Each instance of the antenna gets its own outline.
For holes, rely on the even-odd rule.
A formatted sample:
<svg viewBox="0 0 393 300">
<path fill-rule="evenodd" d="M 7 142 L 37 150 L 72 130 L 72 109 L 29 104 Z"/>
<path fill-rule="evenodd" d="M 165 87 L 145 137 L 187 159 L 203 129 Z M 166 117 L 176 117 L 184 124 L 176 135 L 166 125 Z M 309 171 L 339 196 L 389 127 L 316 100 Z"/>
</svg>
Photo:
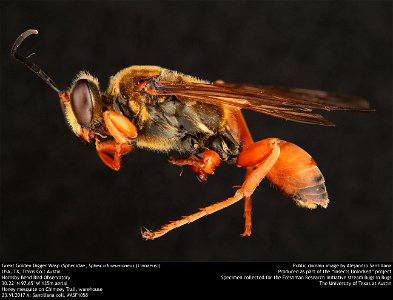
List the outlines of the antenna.
<svg viewBox="0 0 393 300">
<path fill-rule="evenodd" d="M 57 87 L 53 80 L 39 67 L 29 59 L 34 53 L 33 53 L 26 57 L 19 54 L 17 51 L 18 48 L 27 37 L 33 34 L 38 34 L 38 31 L 35 29 L 31 29 L 27 30 L 21 34 L 19 36 L 15 41 L 12 47 L 11 52 L 11 56 L 15 59 L 21 62 L 26 65 L 29 69 L 42 79 L 54 90 L 58 93 L 60 93 L 60 91 Z"/>
</svg>

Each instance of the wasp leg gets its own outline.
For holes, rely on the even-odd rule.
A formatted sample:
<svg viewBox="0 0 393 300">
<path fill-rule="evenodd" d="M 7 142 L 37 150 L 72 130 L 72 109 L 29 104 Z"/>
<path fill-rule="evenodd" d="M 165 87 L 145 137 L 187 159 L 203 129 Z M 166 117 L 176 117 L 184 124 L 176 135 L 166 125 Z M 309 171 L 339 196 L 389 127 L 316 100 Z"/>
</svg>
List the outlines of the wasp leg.
<svg viewBox="0 0 393 300">
<path fill-rule="evenodd" d="M 239 201 L 245 197 L 250 197 L 258 185 L 275 164 L 280 154 L 279 139 L 271 138 L 252 145 L 257 145 L 264 154 L 265 155 L 259 155 L 258 161 L 254 161 L 255 170 L 249 174 L 240 188 L 236 192 L 234 196 L 227 199 L 204 208 L 201 208 L 200 211 L 191 215 L 183 217 L 177 221 L 173 221 L 163 226 L 158 231 L 151 231 L 146 229 L 142 232 L 142 236 L 146 239 L 155 239 L 178 227 L 191 223 L 205 216 L 209 215 L 227 207 Z M 244 155 L 248 155 L 250 153 L 245 153 Z"/>
<path fill-rule="evenodd" d="M 121 156 L 128 153 L 133 149 L 131 145 L 125 144 L 120 144 L 113 140 L 109 141 L 101 142 L 97 139 L 96 140 L 96 149 L 98 154 L 101 159 L 107 166 L 116 171 L 120 170 L 121 164 Z M 108 155 L 108 154 L 113 155 L 113 158 Z"/>
<path fill-rule="evenodd" d="M 247 147 L 254 143 L 250 132 L 246 123 L 243 115 L 240 110 L 234 110 L 233 115 L 236 121 L 238 127 L 240 139 L 243 146 Z M 245 197 L 244 208 L 244 214 L 245 222 L 244 231 L 240 236 L 251 236 L 252 220 L 252 201 L 251 197 Z M 254 167 L 246 167 L 246 179 L 248 175 L 249 176 L 254 169 Z"/>
<path fill-rule="evenodd" d="M 120 170 L 121 164 L 121 156 L 131 151 L 132 147 L 127 143 L 128 139 L 132 139 L 137 137 L 137 129 L 135 125 L 128 119 L 122 115 L 112 111 L 105 111 L 103 115 L 106 126 L 109 132 L 113 137 L 116 141 L 107 141 L 102 143 L 96 138 L 96 149 L 98 154 L 101 159 L 107 166 L 116 171 Z M 112 158 L 107 154 L 113 155 L 113 158 Z"/>
<path fill-rule="evenodd" d="M 190 165 L 192 169 L 197 175 L 198 180 L 202 182 L 206 181 L 208 179 L 208 175 L 214 174 L 214 170 L 220 163 L 220 158 L 218 154 L 214 151 L 206 149 L 203 154 L 202 160 L 194 156 L 187 159 L 170 158 L 169 161 L 171 163 L 179 166 Z"/>
<path fill-rule="evenodd" d="M 118 113 L 111 111 L 104 111 L 103 115 L 106 126 L 109 132 L 119 144 L 126 144 L 128 139 L 132 139 L 137 137 L 137 128 L 129 119 L 122 115 Z"/>
</svg>

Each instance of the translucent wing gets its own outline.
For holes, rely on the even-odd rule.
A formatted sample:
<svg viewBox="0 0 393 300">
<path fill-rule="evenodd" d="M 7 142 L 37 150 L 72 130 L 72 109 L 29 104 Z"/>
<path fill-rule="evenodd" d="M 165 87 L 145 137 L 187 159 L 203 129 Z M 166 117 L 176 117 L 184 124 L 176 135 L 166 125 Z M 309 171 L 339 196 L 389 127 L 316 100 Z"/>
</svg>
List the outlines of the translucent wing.
<svg viewBox="0 0 393 300">
<path fill-rule="evenodd" d="M 248 109 L 276 117 L 298 122 L 308 123 L 329 126 L 334 126 L 334 124 L 326 119 L 321 115 L 312 111 L 316 110 L 322 110 L 329 111 L 336 110 L 359 111 L 371 111 L 366 100 L 357 97 L 340 95 L 314 90 L 283 88 L 281 87 L 246 85 L 230 84 L 220 82 L 212 83 L 176 82 L 157 79 L 151 79 L 147 85 L 145 91 L 153 95 L 171 95 L 217 105 L 227 105 L 241 109 Z"/>
</svg>

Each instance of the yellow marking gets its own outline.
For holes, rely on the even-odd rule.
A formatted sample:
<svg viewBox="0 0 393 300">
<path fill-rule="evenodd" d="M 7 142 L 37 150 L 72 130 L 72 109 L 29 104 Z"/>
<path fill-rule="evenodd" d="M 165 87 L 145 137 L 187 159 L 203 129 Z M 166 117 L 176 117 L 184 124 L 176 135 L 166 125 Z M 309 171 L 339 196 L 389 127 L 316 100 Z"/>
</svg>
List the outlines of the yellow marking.
<svg viewBox="0 0 393 300">
<path fill-rule="evenodd" d="M 312 202 L 307 202 L 299 200 L 295 200 L 297 204 L 301 207 L 310 208 L 308 209 L 313 209 L 317 208 L 317 204 L 316 204 Z"/>
<path fill-rule="evenodd" d="M 173 144 L 174 146 L 175 142 L 170 140 L 157 137 L 153 137 L 139 136 L 138 137 L 135 141 L 136 142 L 136 146 L 140 148 L 144 148 L 150 150 L 154 150 L 162 152 L 168 152 L 173 149 Z"/>
<path fill-rule="evenodd" d="M 76 135 L 80 135 L 82 129 L 77 120 L 72 110 L 70 101 L 66 101 L 68 102 L 63 102 L 64 106 L 64 110 L 66 119 L 72 130 Z"/>
<path fill-rule="evenodd" d="M 82 71 L 78 73 L 76 77 L 73 81 L 69 90 L 70 91 L 71 91 L 78 80 L 85 79 L 91 82 L 95 85 L 96 85 L 99 91 L 100 91 L 99 80 L 88 72 L 86 71 Z"/>
</svg>

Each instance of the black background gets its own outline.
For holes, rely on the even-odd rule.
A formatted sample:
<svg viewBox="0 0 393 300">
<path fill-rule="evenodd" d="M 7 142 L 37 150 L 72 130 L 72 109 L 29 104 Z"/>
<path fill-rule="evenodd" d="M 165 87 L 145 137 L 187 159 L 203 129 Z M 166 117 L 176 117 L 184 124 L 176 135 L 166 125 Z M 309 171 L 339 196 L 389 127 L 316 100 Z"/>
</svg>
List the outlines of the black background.
<svg viewBox="0 0 393 300">
<path fill-rule="evenodd" d="M 1 260 L 6 261 L 312 261 L 379 261 L 392 259 L 392 122 L 392 64 L 392 2 L 351 2 L 343 3 L 321 2 L 147 2 L 3 2 L 1 9 Z M 239 236 L 243 229 L 243 206 L 239 203 L 154 241 L 144 241 L 140 235 L 141 225 L 156 230 L 163 224 L 230 196 L 234 185 L 242 184 L 243 170 L 222 165 L 206 184 L 200 184 L 188 168 L 179 176 L 181 169 L 167 164 L 165 155 L 139 150 L 124 158 L 124 168 L 116 174 L 101 163 L 93 147 L 84 147 L 66 126 L 55 93 L 21 64 L 10 59 L 9 50 L 15 38 L 27 28 L 37 28 L 41 34 L 29 38 L 21 48 L 22 53 L 36 52 L 32 59 L 51 75 L 60 88 L 67 88 L 79 70 L 87 70 L 98 77 L 104 90 L 110 76 L 128 65 L 157 65 L 209 80 L 223 79 L 228 82 L 291 86 L 334 91 L 366 97 L 377 111 L 373 114 L 327 113 L 327 117 L 339 125 L 333 128 L 299 124 L 248 112 L 246 116 L 255 140 L 276 137 L 296 143 L 314 156 L 325 177 L 331 202 L 328 209 L 306 210 L 298 207 L 264 181 L 254 195 L 253 216 L 253 235 L 247 239 Z"/>
</svg>

